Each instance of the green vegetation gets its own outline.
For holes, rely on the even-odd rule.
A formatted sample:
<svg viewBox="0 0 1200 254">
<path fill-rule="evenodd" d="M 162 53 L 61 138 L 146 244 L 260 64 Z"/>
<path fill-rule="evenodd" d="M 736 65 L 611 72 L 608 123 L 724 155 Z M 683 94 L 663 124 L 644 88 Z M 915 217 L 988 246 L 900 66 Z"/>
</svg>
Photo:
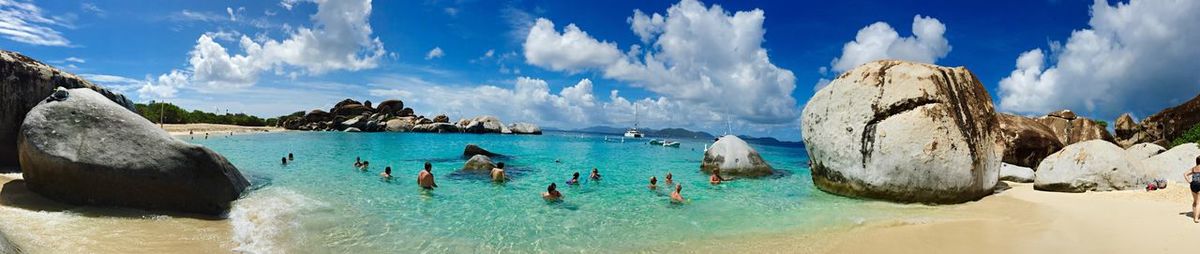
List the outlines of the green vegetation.
<svg viewBox="0 0 1200 254">
<path fill-rule="evenodd" d="M 1170 147 L 1174 147 L 1186 143 L 1193 143 L 1200 142 L 1200 124 L 1198 124 L 1193 126 L 1188 130 L 1180 136 L 1172 140 Z"/>
<path fill-rule="evenodd" d="M 1107 128 L 1108 126 L 1108 122 L 1101 120 L 1094 120 L 1092 121 L 1103 128 Z"/>
<path fill-rule="evenodd" d="M 221 115 L 197 110 L 189 112 L 175 105 L 168 103 L 157 103 L 152 101 L 150 104 L 135 104 L 135 109 L 138 114 L 155 123 L 160 123 L 160 118 L 163 123 L 174 124 L 197 123 L 223 124 L 247 126 L 265 126 L 276 121 L 274 118 L 264 119 L 255 116 L 242 113 Z"/>
</svg>

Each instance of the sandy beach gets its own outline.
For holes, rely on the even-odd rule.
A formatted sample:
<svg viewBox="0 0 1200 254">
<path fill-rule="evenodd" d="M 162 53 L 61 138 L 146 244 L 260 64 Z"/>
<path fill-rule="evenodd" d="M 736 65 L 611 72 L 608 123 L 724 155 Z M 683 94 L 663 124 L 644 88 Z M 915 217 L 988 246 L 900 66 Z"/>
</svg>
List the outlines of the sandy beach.
<svg viewBox="0 0 1200 254">
<path fill-rule="evenodd" d="M 202 135 L 206 134 L 215 135 L 222 134 L 227 135 L 231 133 L 236 134 L 251 134 L 256 133 L 279 132 L 286 131 L 286 129 L 275 127 L 264 127 L 242 126 L 235 125 L 213 124 L 194 123 L 192 124 L 166 124 L 162 125 L 163 129 L 172 135 L 179 136 L 190 135 Z"/>
<path fill-rule="evenodd" d="M 1200 233 L 1200 224 L 1194 224 L 1189 216 L 1190 194 L 1185 184 L 1172 183 L 1171 188 L 1152 192 L 1134 191 L 1063 193 L 1036 191 L 1031 184 L 1009 183 L 1012 188 L 978 201 L 964 204 L 930 207 L 929 212 L 876 221 L 867 221 L 857 227 L 799 234 L 746 236 L 705 246 L 695 246 L 702 252 L 747 251 L 761 253 L 1051 253 L 1114 253 L 1161 252 L 1182 253 L 1195 251 L 1194 244 Z M 896 206 L 880 202 L 880 209 Z"/>
</svg>

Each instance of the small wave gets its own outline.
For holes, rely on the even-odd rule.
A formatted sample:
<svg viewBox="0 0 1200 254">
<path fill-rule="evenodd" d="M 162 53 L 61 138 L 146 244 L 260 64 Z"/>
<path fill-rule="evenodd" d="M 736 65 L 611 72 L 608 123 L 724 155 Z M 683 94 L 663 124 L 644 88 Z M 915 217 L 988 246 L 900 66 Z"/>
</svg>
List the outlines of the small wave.
<svg viewBox="0 0 1200 254">
<path fill-rule="evenodd" d="M 286 252 L 284 248 L 290 233 L 299 230 L 301 218 L 305 212 L 329 206 L 321 201 L 310 198 L 291 190 L 283 188 L 265 188 L 254 192 L 242 199 L 236 202 L 229 214 L 229 218 L 233 228 L 233 239 L 236 244 L 234 251 L 246 253 L 281 253 Z"/>
</svg>

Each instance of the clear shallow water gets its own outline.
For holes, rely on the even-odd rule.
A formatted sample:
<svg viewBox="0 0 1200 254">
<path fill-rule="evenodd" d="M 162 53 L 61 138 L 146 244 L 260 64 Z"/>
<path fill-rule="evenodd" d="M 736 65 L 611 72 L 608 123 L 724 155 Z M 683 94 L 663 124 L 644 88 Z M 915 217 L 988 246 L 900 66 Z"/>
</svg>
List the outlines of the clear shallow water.
<svg viewBox="0 0 1200 254">
<path fill-rule="evenodd" d="M 230 215 L 237 250 L 256 252 L 286 251 L 359 252 L 489 252 L 502 251 L 535 252 L 626 251 L 687 245 L 695 242 L 748 235 L 794 232 L 798 230 L 833 228 L 861 223 L 867 216 L 866 202 L 833 196 L 819 191 L 812 185 L 803 148 L 754 145 L 779 174 L 759 179 L 742 179 L 712 187 L 698 168 L 706 140 L 682 140 L 681 148 L 666 148 L 633 141 L 625 143 L 605 142 L 603 136 L 552 132 L 539 136 L 449 134 L 307 132 L 280 133 L 213 137 L 208 140 L 181 138 L 210 147 L 226 157 L 251 179 L 255 189 L 236 204 Z M 494 160 L 506 162 L 511 182 L 493 185 L 486 176 L 460 173 L 462 148 L 469 142 L 508 156 Z M 440 188 L 431 192 L 420 191 L 414 178 L 425 161 L 430 161 Z M 670 205 L 663 175 L 669 170 L 683 187 L 684 205 Z M 562 185 L 576 170 L 585 176 L 595 166 L 605 178 L 575 186 Z M 566 201 L 550 205 L 539 197 L 550 182 L 557 182 Z M 372 163 L 367 173 L 352 167 L 356 155 Z M 660 178 L 660 191 L 651 191 L 646 188 L 650 175 Z M 377 175 L 389 164 L 396 178 L 388 182 Z M 291 152 L 297 160 L 281 167 L 280 158 Z"/>
</svg>

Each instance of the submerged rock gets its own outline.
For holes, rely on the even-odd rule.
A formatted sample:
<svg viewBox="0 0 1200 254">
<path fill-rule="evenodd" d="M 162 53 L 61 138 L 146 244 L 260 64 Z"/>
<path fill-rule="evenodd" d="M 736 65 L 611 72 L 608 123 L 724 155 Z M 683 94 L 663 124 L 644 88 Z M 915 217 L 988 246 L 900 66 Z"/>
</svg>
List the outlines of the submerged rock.
<svg viewBox="0 0 1200 254">
<path fill-rule="evenodd" d="M 1152 175 L 1144 170 L 1128 156 L 1125 150 L 1108 141 L 1100 140 L 1090 140 L 1069 145 L 1060 151 L 1045 158 L 1038 168 L 1035 177 L 1034 188 L 1038 190 L 1062 192 L 1077 192 L 1122 190 L 1140 188 L 1145 181 L 1153 179 Z"/>
<path fill-rule="evenodd" d="M 0 167 L 14 166 L 18 165 L 17 150 L 17 142 L 21 124 L 28 112 L 41 101 L 54 92 L 57 87 L 72 88 L 86 88 L 96 91 L 111 101 L 130 111 L 134 111 L 134 104 L 123 95 L 97 86 L 86 80 L 70 73 L 55 68 L 23 55 L 12 51 L 0 50 Z"/>
<path fill-rule="evenodd" d="M 414 126 L 412 130 L 413 132 L 436 133 L 452 133 L 461 132 L 458 126 L 448 123 L 430 123 L 426 124 L 419 124 Z"/>
<path fill-rule="evenodd" d="M 999 179 L 1005 181 L 1024 183 L 1029 183 L 1034 182 L 1035 175 L 1035 171 L 1031 168 L 1014 165 L 1006 163 L 1002 163 L 1000 168 Z"/>
<path fill-rule="evenodd" d="M 1050 128 L 1032 119 L 1014 115 L 999 113 L 997 117 L 1002 136 L 1002 140 L 1005 148 L 1002 162 L 1028 168 L 1037 167 L 1043 158 L 1059 150 L 1064 146 Z"/>
<path fill-rule="evenodd" d="M 473 155 L 464 165 L 462 170 L 467 171 L 489 171 L 495 167 L 490 157 L 485 155 Z"/>
<path fill-rule="evenodd" d="M 225 213 L 249 184 L 239 171 L 222 156 L 205 147 L 188 143 L 175 138 L 152 123 L 89 89 L 71 89 L 64 100 L 43 102 L 31 110 L 22 125 L 19 147 L 19 156 L 25 180 L 29 189 L 46 197 L 74 204 L 128 207 L 179 211 L 213 215 Z"/>
<path fill-rule="evenodd" d="M 472 133 L 501 133 L 503 129 L 505 129 L 504 125 L 497 117 L 486 115 L 484 116 L 478 116 L 471 120 L 464 126 L 460 126 L 463 132 Z"/>
<path fill-rule="evenodd" d="M 463 157 L 471 158 L 475 155 L 484 155 L 490 157 L 495 157 L 500 155 L 495 153 L 494 153 L 482 148 L 477 145 L 473 144 L 468 144 L 464 149 L 463 153 Z"/>
<path fill-rule="evenodd" d="M 530 123 L 526 123 L 520 122 L 522 123 L 513 123 L 507 128 L 510 129 L 512 133 L 517 134 L 530 134 L 539 135 L 543 133 L 539 126 Z"/>
<path fill-rule="evenodd" d="M 745 176 L 749 177 L 769 175 L 773 173 L 772 167 L 763 159 L 759 153 L 746 142 L 734 135 L 727 135 L 720 138 L 705 151 L 700 167 L 702 172 L 710 173 L 715 169 L 719 169 L 722 175 L 741 176 Z"/>
<path fill-rule="evenodd" d="M 840 195 L 904 202 L 941 203 L 959 203 L 978 199 L 992 193 L 997 182 L 1002 153 L 998 147 L 1000 140 L 999 128 L 990 96 L 975 76 L 964 67 L 953 68 L 901 61 L 874 61 L 860 66 L 841 75 L 815 94 L 805 107 L 802 114 L 802 136 L 811 160 L 813 183 L 821 190 Z"/>
</svg>

